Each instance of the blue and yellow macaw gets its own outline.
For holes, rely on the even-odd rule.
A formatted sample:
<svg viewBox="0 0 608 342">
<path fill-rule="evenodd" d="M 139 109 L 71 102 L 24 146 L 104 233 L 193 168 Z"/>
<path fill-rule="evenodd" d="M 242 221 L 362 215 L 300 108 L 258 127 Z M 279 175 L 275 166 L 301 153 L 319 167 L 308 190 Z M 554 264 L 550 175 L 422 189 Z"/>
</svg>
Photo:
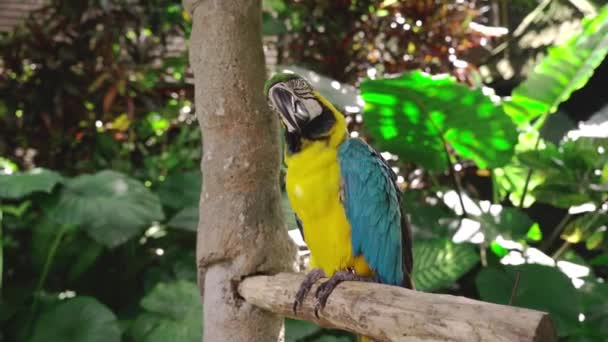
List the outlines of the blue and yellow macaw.
<svg viewBox="0 0 608 342">
<path fill-rule="evenodd" d="M 331 292 L 342 281 L 376 281 L 387 284 L 413 288 L 412 275 L 413 266 L 410 225 L 403 208 L 395 174 L 381 155 L 361 139 L 349 138 L 345 118 L 330 102 L 313 89 L 309 82 L 295 74 L 277 74 L 266 83 L 265 92 L 271 108 L 279 114 L 285 133 L 285 162 L 287 166 L 286 183 L 288 197 L 311 253 L 310 265 L 312 269 L 301 286 L 294 303 L 294 313 L 314 283 L 324 276 L 332 277 L 318 287 L 316 294 L 315 314 L 324 307 Z"/>
</svg>

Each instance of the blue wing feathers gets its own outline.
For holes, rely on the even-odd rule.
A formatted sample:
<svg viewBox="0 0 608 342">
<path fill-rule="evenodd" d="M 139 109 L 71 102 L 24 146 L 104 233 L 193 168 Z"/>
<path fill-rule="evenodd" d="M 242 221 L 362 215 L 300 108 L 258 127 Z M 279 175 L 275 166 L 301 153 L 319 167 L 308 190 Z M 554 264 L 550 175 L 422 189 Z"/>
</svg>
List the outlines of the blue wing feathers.
<svg viewBox="0 0 608 342">
<path fill-rule="evenodd" d="M 396 176 L 377 152 L 360 139 L 348 139 L 340 146 L 338 155 L 344 191 L 343 202 L 344 208 L 351 227 L 351 239 L 354 255 L 362 255 L 366 261 L 375 272 L 381 282 L 396 285 L 404 285 L 405 272 L 410 272 L 411 262 L 404 260 L 404 240 L 410 238 L 408 231 L 403 231 L 404 219 L 400 202 L 399 191 L 395 184 Z M 410 251 L 405 251 L 408 256 Z"/>
</svg>

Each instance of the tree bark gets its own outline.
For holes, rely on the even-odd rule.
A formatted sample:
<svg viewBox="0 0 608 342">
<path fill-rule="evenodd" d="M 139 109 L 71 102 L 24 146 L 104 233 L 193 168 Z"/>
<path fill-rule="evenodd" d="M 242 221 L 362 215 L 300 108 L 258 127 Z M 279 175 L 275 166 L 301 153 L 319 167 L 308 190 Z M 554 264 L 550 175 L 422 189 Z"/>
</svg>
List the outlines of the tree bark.
<svg viewBox="0 0 608 342">
<path fill-rule="evenodd" d="M 192 14 L 193 29 L 190 41 L 190 62 L 195 78 L 195 101 L 197 115 L 203 138 L 203 155 L 201 166 L 203 176 L 197 244 L 198 281 L 204 304 L 204 341 L 277 341 L 282 325 L 282 317 L 244 302 L 237 292 L 237 284 L 245 277 L 255 274 L 270 274 L 293 268 L 295 251 L 284 226 L 280 207 L 278 123 L 267 107 L 263 94 L 263 84 L 266 78 L 261 36 L 261 0 L 184 0 L 184 5 Z"/>
<path fill-rule="evenodd" d="M 397 287 L 373 283 L 355 282 L 345 282 L 339 285 L 331 295 L 324 310 L 321 311 L 319 320 L 314 315 L 314 302 L 311 294 L 307 297 L 298 313 L 298 317 L 294 317 L 292 309 L 293 299 L 304 277 L 302 274 L 283 274 L 272 276 L 255 276 L 245 279 L 239 286 L 239 293 L 247 302 L 268 310 L 290 317 L 309 320 L 326 327 L 342 329 L 373 338 L 378 341 L 406 341 L 410 342 L 449 341 L 469 342 L 476 341 L 511 342 L 518 341 L 553 342 L 558 341 L 549 314 L 532 310 L 483 302 L 456 296 L 419 292 Z M 315 294 L 316 285 L 309 293 Z"/>
</svg>

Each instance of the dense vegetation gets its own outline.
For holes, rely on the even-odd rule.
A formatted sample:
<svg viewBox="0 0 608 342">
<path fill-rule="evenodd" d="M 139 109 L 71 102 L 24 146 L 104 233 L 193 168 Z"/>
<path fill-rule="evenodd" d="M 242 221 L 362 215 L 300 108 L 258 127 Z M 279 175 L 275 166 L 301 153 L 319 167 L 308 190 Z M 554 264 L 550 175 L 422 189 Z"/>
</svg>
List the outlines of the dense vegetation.
<svg viewBox="0 0 608 342">
<path fill-rule="evenodd" d="M 419 290 L 449 293 L 551 312 L 561 338 L 570 341 L 600 341 L 608 339 L 608 173 L 607 109 L 577 126 L 559 131 L 548 129 L 561 104 L 587 83 L 608 53 L 608 7 L 600 7 L 568 41 L 552 49 L 507 97 L 500 97 L 480 81 L 471 50 L 485 47 L 493 38 L 468 29 L 470 21 L 485 22 L 479 9 L 485 1 L 272 1 L 264 1 L 264 34 L 275 39 L 267 47 L 276 48 L 278 62 L 300 72 L 347 113 L 352 134 L 366 137 L 396 167 L 414 226 L 415 281 Z M 54 0 L 13 32 L 0 38 L 0 187 L 0 341 L 200 341 L 201 310 L 195 276 L 194 247 L 201 179 L 198 167 L 201 150 L 184 45 L 189 33 L 189 17 L 177 0 L 139 1 L 137 6 L 119 1 L 89 1 L 79 4 Z M 349 334 L 323 330 L 307 322 L 287 321 L 287 341 L 350 340 Z M 288 204 L 284 202 L 287 229 L 295 229 Z"/>
</svg>

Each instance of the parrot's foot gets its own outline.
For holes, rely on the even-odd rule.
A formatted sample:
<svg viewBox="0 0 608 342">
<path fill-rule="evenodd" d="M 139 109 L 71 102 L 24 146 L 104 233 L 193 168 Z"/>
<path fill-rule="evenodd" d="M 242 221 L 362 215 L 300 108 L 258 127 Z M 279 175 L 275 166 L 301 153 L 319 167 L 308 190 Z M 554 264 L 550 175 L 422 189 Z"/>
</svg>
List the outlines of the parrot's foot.
<svg viewBox="0 0 608 342">
<path fill-rule="evenodd" d="M 338 271 L 327 281 L 321 284 L 317 289 L 315 296 L 317 300 L 314 309 L 315 316 L 319 319 L 319 311 L 323 309 L 325 306 L 329 297 L 333 291 L 341 282 L 346 281 L 362 281 L 367 282 L 375 280 L 373 277 L 366 277 L 357 275 L 352 271 Z"/>
<path fill-rule="evenodd" d="M 304 299 L 308 293 L 311 289 L 312 285 L 314 285 L 317 281 L 326 276 L 323 270 L 318 268 L 313 270 L 307 274 L 304 280 L 301 284 L 299 289 L 296 295 L 296 298 L 293 305 L 293 309 L 294 315 L 297 315 L 297 308 L 303 303 Z"/>
</svg>

